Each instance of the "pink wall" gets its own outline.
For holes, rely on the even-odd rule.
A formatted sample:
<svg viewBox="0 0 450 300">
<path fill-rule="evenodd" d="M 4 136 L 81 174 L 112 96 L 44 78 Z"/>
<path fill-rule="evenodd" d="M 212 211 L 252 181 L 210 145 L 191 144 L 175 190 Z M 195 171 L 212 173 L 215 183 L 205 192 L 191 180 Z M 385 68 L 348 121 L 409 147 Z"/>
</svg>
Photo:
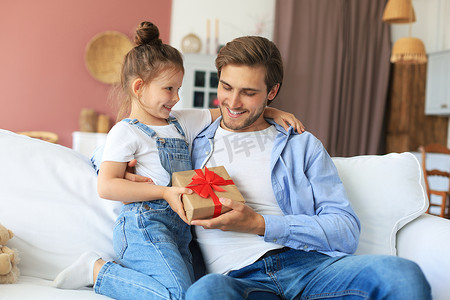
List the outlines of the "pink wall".
<svg viewBox="0 0 450 300">
<path fill-rule="evenodd" d="M 90 108 L 109 115 L 113 121 L 116 117 L 108 100 L 109 85 L 97 81 L 89 74 L 84 62 L 84 53 L 86 45 L 93 36 L 107 30 L 119 31 L 132 38 L 135 29 L 139 22 L 145 20 L 154 22 L 160 29 L 161 37 L 165 43 L 169 43 L 171 7 L 173 1 L 145 0 L 63 0 L 21 0 L 17 1 L 2 1 L 0 11 L 0 128 L 15 131 L 27 131 L 42 130 L 56 132 L 60 138 L 59 144 L 72 147 L 72 132 L 79 130 L 79 114 L 82 108 Z"/>
</svg>

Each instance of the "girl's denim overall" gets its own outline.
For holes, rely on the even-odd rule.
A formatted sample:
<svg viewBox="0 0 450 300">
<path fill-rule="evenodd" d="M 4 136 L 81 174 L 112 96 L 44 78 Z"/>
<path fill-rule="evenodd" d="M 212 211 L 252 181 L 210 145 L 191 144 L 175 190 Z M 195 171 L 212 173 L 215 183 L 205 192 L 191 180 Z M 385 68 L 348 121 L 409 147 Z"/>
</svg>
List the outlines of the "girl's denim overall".
<svg viewBox="0 0 450 300">
<path fill-rule="evenodd" d="M 108 262 L 103 266 L 98 275 L 94 287 L 95 292 L 117 299 L 184 299 L 186 290 L 193 282 L 192 258 L 188 247 L 191 240 L 191 234 L 189 226 L 172 210 L 167 202 L 161 199 L 152 201 L 131 203 L 123 206 L 122 211 L 116 222 L 113 235 L 113 246 L 118 259 L 117 263 Z M 158 151 L 162 166 L 171 174 L 177 171 L 191 170 L 192 166 L 187 142 L 183 139 L 175 138 L 160 138 L 152 129 L 136 120 L 125 119 L 124 121 L 136 126 L 156 141 Z M 185 133 L 176 119 L 172 118 L 168 122 L 174 124 L 182 136 L 185 137 Z"/>
</svg>

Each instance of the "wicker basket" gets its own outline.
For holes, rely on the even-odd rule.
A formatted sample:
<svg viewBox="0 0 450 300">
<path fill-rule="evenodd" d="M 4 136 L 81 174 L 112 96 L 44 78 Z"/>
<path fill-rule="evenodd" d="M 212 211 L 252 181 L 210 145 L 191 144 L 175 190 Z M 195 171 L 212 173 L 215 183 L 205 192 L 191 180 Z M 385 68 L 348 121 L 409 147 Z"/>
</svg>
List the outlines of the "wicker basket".
<svg viewBox="0 0 450 300">
<path fill-rule="evenodd" d="M 127 36 L 119 32 L 113 31 L 106 31 L 95 36 L 90 40 L 86 47 L 85 60 L 87 68 L 93 77 L 104 83 L 113 84 L 120 81 L 120 72 L 124 57 L 132 48 L 133 44 Z"/>
<path fill-rule="evenodd" d="M 44 131 L 26 131 L 24 132 L 16 132 L 19 134 L 25 135 L 30 137 L 40 139 L 51 143 L 55 143 L 55 145 L 58 141 L 58 136 L 56 133 Z"/>
</svg>

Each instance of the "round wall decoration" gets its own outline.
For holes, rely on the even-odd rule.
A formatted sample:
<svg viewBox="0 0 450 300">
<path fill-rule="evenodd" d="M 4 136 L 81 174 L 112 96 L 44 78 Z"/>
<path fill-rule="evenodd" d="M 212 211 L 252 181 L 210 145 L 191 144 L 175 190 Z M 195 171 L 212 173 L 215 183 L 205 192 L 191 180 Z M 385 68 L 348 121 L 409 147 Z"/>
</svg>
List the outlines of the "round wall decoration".
<svg viewBox="0 0 450 300">
<path fill-rule="evenodd" d="M 127 36 L 119 32 L 113 31 L 106 31 L 93 37 L 88 43 L 86 47 L 85 58 L 85 62 L 88 70 L 94 78 L 104 83 L 113 84 L 120 81 L 120 73 L 124 57 L 133 47 L 133 44 Z"/>
<path fill-rule="evenodd" d="M 202 45 L 200 38 L 196 35 L 192 33 L 187 35 L 182 39 L 181 44 L 182 51 L 185 53 L 199 53 L 201 49 Z"/>
</svg>

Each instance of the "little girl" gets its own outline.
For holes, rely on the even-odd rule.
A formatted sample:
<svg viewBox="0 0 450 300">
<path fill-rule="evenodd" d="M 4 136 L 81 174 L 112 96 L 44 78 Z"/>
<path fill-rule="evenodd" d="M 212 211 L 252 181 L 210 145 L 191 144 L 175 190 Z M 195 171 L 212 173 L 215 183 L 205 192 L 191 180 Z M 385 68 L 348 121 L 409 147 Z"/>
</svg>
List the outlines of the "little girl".
<svg viewBox="0 0 450 300">
<path fill-rule="evenodd" d="M 171 187 L 171 173 L 179 171 L 192 170 L 189 146 L 197 134 L 220 115 L 219 109 L 201 110 L 196 109 L 177 111 L 172 111 L 173 106 L 179 101 L 178 91 L 181 87 L 184 73 L 182 57 L 178 50 L 161 42 L 158 28 L 150 22 L 142 22 L 137 29 L 135 38 L 136 46 L 125 57 L 121 78 L 121 86 L 126 95 L 121 111 L 128 111 L 128 118 L 117 123 L 108 134 L 98 178 L 98 190 L 100 197 L 125 203 L 114 227 L 113 244 L 117 259 L 117 263 L 103 261 L 97 253 L 89 252 L 84 254 L 73 264 L 57 276 L 54 283 L 57 287 L 72 289 L 94 284 L 94 292 L 118 299 L 183 299 L 186 291 L 193 281 L 192 259 L 188 246 L 191 240 L 191 233 L 181 201 L 181 194 L 191 194 L 192 190 L 181 187 Z M 137 158 L 136 174 L 151 178 L 154 184 L 126 180 L 124 176 L 128 162 Z M 266 117 L 279 117 L 275 120 L 282 123 L 301 124 L 290 114 L 282 113 L 274 109 L 267 109 Z"/>
</svg>

